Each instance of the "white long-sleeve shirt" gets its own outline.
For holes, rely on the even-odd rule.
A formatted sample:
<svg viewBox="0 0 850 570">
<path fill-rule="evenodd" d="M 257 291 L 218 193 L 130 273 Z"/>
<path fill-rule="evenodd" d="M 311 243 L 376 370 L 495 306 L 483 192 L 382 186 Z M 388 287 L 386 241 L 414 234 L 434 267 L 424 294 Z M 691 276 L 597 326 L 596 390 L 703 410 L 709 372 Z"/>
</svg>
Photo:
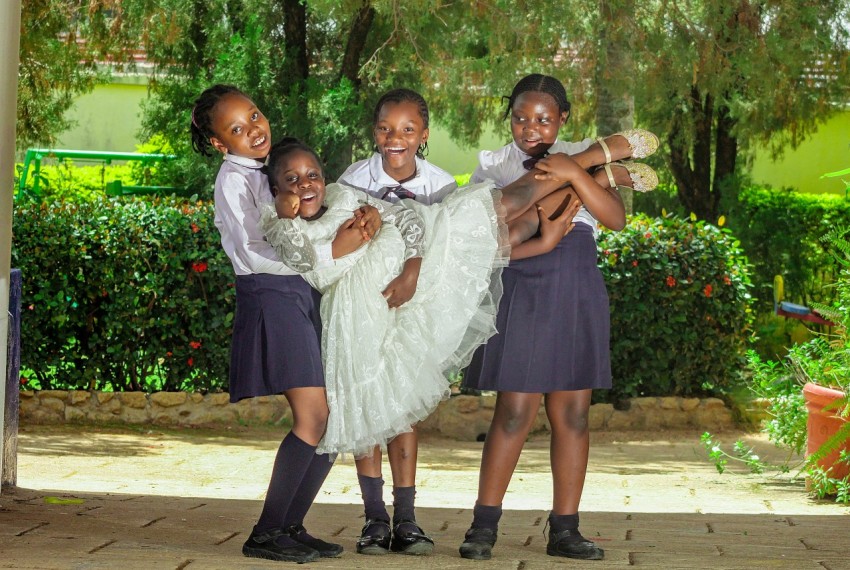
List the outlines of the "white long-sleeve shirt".
<svg viewBox="0 0 850 570">
<path fill-rule="evenodd" d="M 298 274 L 280 260 L 272 246 L 268 243 L 259 227 L 260 207 L 263 203 L 274 203 L 267 177 L 261 170 L 263 163 L 249 158 L 226 154 L 216 179 L 214 196 L 215 202 L 215 225 L 220 230 L 222 246 L 230 260 L 237 275 L 247 275 L 261 273 L 281 275 L 294 275 Z M 333 263 L 331 242 L 313 244 L 318 267 Z"/>
</svg>

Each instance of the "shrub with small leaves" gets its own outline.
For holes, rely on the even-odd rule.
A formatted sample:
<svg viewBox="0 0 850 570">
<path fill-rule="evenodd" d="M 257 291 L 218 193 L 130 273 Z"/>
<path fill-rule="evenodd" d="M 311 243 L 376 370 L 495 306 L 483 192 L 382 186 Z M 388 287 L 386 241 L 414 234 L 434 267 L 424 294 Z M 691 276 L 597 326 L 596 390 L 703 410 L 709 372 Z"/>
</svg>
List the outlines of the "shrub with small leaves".
<svg viewBox="0 0 850 570">
<path fill-rule="evenodd" d="M 139 390 L 213 390 L 226 388 L 230 333 L 234 308 L 234 278 L 231 265 L 220 247 L 218 231 L 214 228 L 212 203 L 165 198 L 111 199 L 93 196 L 89 201 L 37 203 L 22 200 L 15 204 L 12 262 L 23 273 L 22 367 L 29 375 L 24 377 L 37 388 Z"/>
<path fill-rule="evenodd" d="M 606 281 L 611 307 L 611 352 L 614 386 L 609 397 L 614 400 L 637 396 L 721 394 L 738 379 L 744 363 L 745 348 L 752 319 L 748 262 L 736 238 L 728 231 L 704 222 L 671 216 L 653 218 L 637 215 L 630 218 L 626 228 L 619 232 L 604 232 L 599 240 L 600 266 Z"/>
</svg>

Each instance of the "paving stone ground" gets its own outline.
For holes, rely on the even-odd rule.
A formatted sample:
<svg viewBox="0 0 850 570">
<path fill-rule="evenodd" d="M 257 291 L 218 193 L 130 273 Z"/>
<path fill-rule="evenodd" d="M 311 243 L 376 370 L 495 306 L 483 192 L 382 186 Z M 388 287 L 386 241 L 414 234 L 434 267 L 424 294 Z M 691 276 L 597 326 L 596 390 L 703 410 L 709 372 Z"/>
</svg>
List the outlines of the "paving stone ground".
<svg viewBox="0 0 850 570">
<path fill-rule="evenodd" d="M 330 569 L 353 568 L 460 568 L 530 570 L 537 568 L 583 567 L 600 569 L 621 567 L 743 569 L 769 568 L 850 570 L 850 508 L 807 498 L 803 481 L 793 478 L 715 472 L 699 443 L 699 432 L 593 433 L 590 468 L 582 503 L 582 532 L 606 549 L 605 561 L 574 561 L 546 556 L 544 528 L 551 497 L 547 437 L 535 437 L 527 444 L 504 505 L 506 510 L 492 561 L 480 562 L 462 560 L 456 550 L 470 521 L 477 483 L 481 444 L 425 437 L 421 443 L 417 501 L 419 522 L 436 541 L 436 554 L 426 557 L 389 556 L 367 557 L 354 554 L 354 544 L 363 520 L 353 463 L 345 459 L 335 466 L 306 522 L 309 530 L 344 544 L 344 555 L 300 567 Z M 244 558 L 240 548 L 258 515 L 282 429 L 236 427 L 217 430 L 186 430 L 77 426 L 23 426 L 20 432 L 18 486 L 0 493 L 0 568 L 63 569 L 247 569 L 280 568 L 283 563 Z M 718 435 L 727 444 L 742 436 L 762 455 L 779 459 L 779 454 L 759 435 L 730 433 Z"/>
</svg>

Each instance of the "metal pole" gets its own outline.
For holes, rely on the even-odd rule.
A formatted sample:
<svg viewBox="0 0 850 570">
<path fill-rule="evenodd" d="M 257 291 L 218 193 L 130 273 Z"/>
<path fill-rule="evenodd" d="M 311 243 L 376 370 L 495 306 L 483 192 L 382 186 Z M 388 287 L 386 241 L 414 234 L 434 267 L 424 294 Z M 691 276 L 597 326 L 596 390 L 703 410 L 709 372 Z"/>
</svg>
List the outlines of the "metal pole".
<svg viewBox="0 0 850 570">
<path fill-rule="evenodd" d="M 20 39 L 21 5 L 20 0 L 5 0 L 0 3 L 0 74 L 0 348 L 0 370 L 5 381 L 7 373 L 7 353 L 9 317 L 9 303 L 12 226 L 12 215 L 14 188 L 15 132 Z M 5 425 L 6 382 L 2 381 L 0 387 L 0 426 Z M 3 438 L 0 438 L 0 473 L 4 454 Z"/>
</svg>

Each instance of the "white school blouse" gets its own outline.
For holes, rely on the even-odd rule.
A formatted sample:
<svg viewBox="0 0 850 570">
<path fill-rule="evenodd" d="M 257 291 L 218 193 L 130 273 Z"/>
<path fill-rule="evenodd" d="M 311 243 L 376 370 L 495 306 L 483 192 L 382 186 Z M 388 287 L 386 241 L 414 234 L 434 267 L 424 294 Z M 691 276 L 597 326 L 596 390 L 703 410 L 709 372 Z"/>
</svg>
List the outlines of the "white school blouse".
<svg viewBox="0 0 850 570">
<path fill-rule="evenodd" d="M 523 165 L 524 161 L 532 157 L 524 152 L 513 141 L 505 146 L 493 151 L 484 150 L 479 152 L 479 164 L 470 179 L 470 183 L 477 183 L 486 180 L 493 180 L 497 188 L 502 188 L 524 176 L 528 171 Z M 549 150 L 549 154 L 560 153 L 571 155 L 585 150 L 594 143 L 594 139 L 588 138 L 578 142 L 568 142 L 556 140 Z M 591 226 L 596 237 L 597 233 L 597 221 L 583 205 L 574 218 L 573 222 L 581 222 Z"/>
<path fill-rule="evenodd" d="M 231 262 L 236 275 L 247 275 L 261 273 L 290 276 L 298 274 L 281 261 L 259 228 L 260 205 L 273 202 L 267 176 L 260 170 L 265 163 L 249 158 L 226 154 L 217 176 L 214 190 L 215 214 L 214 223 L 220 232 L 222 246 Z M 314 245 L 318 267 L 333 264 L 332 244 L 328 242 Z"/>
<path fill-rule="evenodd" d="M 375 152 L 370 158 L 359 161 L 353 164 L 339 177 L 338 182 L 355 188 L 365 192 L 379 199 L 391 202 L 396 202 L 400 199 L 392 193 L 385 198 L 386 189 L 396 187 L 400 184 L 383 170 L 381 154 Z M 442 201 L 446 196 L 457 188 L 457 183 L 449 173 L 421 158 L 415 157 L 416 173 L 414 177 L 400 185 L 416 195 L 416 201 L 429 205 Z"/>
</svg>

